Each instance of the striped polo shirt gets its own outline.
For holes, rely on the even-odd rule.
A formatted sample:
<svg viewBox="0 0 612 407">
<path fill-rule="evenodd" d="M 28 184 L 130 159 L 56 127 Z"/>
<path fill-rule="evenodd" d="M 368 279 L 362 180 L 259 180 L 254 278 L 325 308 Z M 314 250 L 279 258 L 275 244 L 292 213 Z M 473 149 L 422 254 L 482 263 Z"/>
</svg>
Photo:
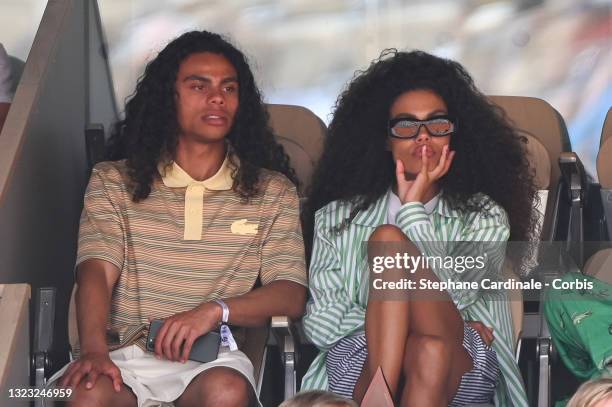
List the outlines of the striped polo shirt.
<svg viewBox="0 0 612 407">
<path fill-rule="evenodd" d="M 390 193 L 386 193 L 368 208 L 359 212 L 343 229 L 338 230 L 337 226 L 345 223 L 354 206 L 350 203 L 335 201 L 318 210 L 315 217 L 315 233 L 309 275 L 310 297 L 303 323 L 305 334 L 320 350 L 303 379 L 302 390 L 328 389 L 328 377 L 325 364 L 327 352 L 344 337 L 364 331 L 365 316 L 369 292 L 369 268 L 365 243 L 378 226 L 387 223 Z M 442 196 L 431 214 L 427 213 L 423 204 L 419 202 L 405 203 L 397 212 L 396 223 L 425 256 L 443 256 L 447 253 L 452 253 L 452 242 L 506 242 L 509 236 L 509 226 L 506 211 L 488 197 L 481 194 L 475 197 L 488 207 L 486 213 L 454 210 Z M 496 352 L 501 373 L 495 396 L 495 405 L 500 406 L 528 407 L 527 398 L 520 372 L 514 358 L 514 348 L 511 316 L 506 291 L 449 290 L 449 294 L 465 321 L 481 321 L 487 326 L 494 326 L 495 337 L 492 346 Z M 505 257 L 505 245 L 493 244 L 487 252 L 489 267 L 500 269 Z M 462 281 L 469 273 L 460 274 L 441 267 L 432 267 L 439 280 Z M 495 275 L 494 269 L 476 275 Z"/>
<path fill-rule="evenodd" d="M 232 190 L 232 166 L 227 156 L 219 171 L 206 181 L 195 181 L 175 163 L 161 170 L 161 175 L 154 180 L 149 197 L 138 203 L 133 202 L 127 186 L 127 168 L 124 161 L 102 162 L 94 167 L 85 195 L 80 224 L 77 265 L 88 259 L 102 259 L 119 267 L 120 275 L 113 292 L 108 328 L 116 337 L 108 342 L 111 349 L 134 343 L 144 348 L 149 318 L 164 318 L 192 309 L 205 301 L 239 296 L 251 290 L 259 279 L 263 285 L 280 280 L 292 281 L 303 285 L 307 283 L 297 192 L 295 186 L 282 174 L 262 168 L 260 175 L 260 193 L 246 202 Z"/>
</svg>

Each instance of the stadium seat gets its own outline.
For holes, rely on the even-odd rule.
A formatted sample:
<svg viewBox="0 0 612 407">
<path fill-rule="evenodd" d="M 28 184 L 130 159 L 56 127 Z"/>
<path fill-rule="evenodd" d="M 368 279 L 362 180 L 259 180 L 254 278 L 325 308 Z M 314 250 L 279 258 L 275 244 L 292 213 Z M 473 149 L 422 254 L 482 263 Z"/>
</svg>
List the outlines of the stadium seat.
<svg viewBox="0 0 612 407">
<path fill-rule="evenodd" d="M 565 152 L 571 151 L 569 137 L 562 116 L 548 103 L 540 99 L 530 97 L 510 96 L 490 96 L 490 100 L 502 109 L 509 120 L 528 140 L 527 148 L 530 161 L 536 171 L 535 178 L 539 191 L 540 228 L 539 235 L 541 240 L 547 242 L 566 240 L 569 232 L 569 203 L 563 199 L 569 188 L 558 164 L 559 157 Z M 539 394 L 529 393 L 530 400 L 536 400 L 539 407 L 550 406 L 550 375 L 551 341 L 546 321 L 539 309 L 529 309 L 524 313 L 521 334 L 517 339 L 517 359 L 520 353 L 523 339 L 536 340 L 536 353 L 533 357 L 539 366 L 538 383 L 527 384 L 528 389 L 536 388 Z M 535 277 L 547 281 L 563 273 L 563 264 L 540 264 L 536 270 Z M 512 300 L 513 319 L 516 327 L 521 325 L 517 319 L 518 309 L 518 302 L 515 295 L 511 295 Z M 532 303 L 526 305 L 538 305 Z M 531 359 L 532 355 L 526 355 Z"/>
<path fill-rule="evenodd" d="M 574 214 L 569 218 L 568 241 L 579 248 L 572 248 L 569 254 L 578 267 L 577 271 L 612 285 L 612 249 L 611 245 L 612 229 L 612 163 L 609 158 L 612 157 L 612 108 L 607 114 L 602 131 L 599 153 L 597 159 L 597 171 L 599 183 L 584 184 L 587 177 L 579 173 L 584 170 L 577 153 L 564 153 L 560 160 L 560 168 L 569 174 L 565 176 L 569 179 L 573 207 L 580 205 L 581 211 Z M 601 230 L 594 236 L 601 241 L 587 241 L 583 226 L 586 222 L 595 220 L 597 224 L 602 225 Z M 599 190 L 600 194 L 589 195 L 591 202 L 584 203 L 585 190 L 589 188 Z M 594 202 L 593 197 L 601 198 L 601 202 Z M 584 250 L 585 243 L 590 246 L 590 250 Z M 564 165 L 571 168 L 571 170 L 563 169 Z M 582 207 L 588 208 L 582 212 Z"/>
<path fill-rule="evenodd" d="M 601 189 L 601 197 L 605 215 L 608 235 L 608 239 L 612 240 L 612 108 L 609 109 L 603 126 L 599 151 L 596 163 L 599 182 Z"/>
</svg>

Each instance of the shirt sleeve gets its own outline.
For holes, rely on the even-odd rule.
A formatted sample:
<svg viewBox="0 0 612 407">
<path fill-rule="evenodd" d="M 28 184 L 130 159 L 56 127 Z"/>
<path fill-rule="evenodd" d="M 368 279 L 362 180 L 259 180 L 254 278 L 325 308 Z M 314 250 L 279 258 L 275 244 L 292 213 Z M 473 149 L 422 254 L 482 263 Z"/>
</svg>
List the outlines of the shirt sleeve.
<svg viewBox="0 0 612 407">
<path fill-rule="evenodd" d="M 274 281 L 283 280 L 289 280 L 307 287 L 307 280 L 303 239 L 299 215 L 299 201 L 296 189 L 287 179 L 277 196 L 273 197 L 275 203 L 265 210 L 276 211 L 262 245 L 262 261 L 260 273 L 261 280 L 264 285 Z"/>
<path fill-rule="evenodd" d="M 84 196 L 84 207 L 81 215 L 76 266 L 89 259 L 98 259 L 107 261 L 113 264 L 122 271 L 124 263 L 126 246 L 126 236 L 123 220 L 118 202 L 122 187 L 105 176 L 104 172 L 94 168 Z"/>
<path fill-rule="evenodd" d="M 365 317 L 365 309 L 353 301 L 346 288 L 345 281 L 340 264 L 339 252 L 333 240 L 329 236 L 324 218 L 330 214 L 320 213 L 316 217 L 312 258 L 309 272 L 310 278 L 310 295 L 303 323 L 304 331 L 308 339 L 314 343 L 320 350 L 329 350 L 338 341 L 347 335 L 363 328 Z"/>
<path fill-rule="evenodd" d="M 460 220 L 461 226 L 460 241 L 449 242 L 441 241 L 437 238 L 432 221 L 426 212 L 423 204 L 419 202 L 408 202 L 401 207 L 396 218 L 399 226 L 408 237 L 418 248 L 423 255 L 441 261 L 432 261 L 428 263 L 440 280 L 473 282 L 477 282 L 480 288 L 480 282 L 485 278 L 496 280 L 500 278 L 501 269 L 505 258 L 506 245 L 509 235 L 509 225 L 505 211 L 497 205 L 492 205 L 486 213 L 473 212 Z M 480 289 L 471 290 L 449 290 L 449 293 L 460 310 L 475 302 L 480 297 Z M 459 266 L 458 260 L 464 262 L 467 257 L 476 259 L 480 258 L 480 263 L 474 262 L 471 267 Z"/>
</svg>

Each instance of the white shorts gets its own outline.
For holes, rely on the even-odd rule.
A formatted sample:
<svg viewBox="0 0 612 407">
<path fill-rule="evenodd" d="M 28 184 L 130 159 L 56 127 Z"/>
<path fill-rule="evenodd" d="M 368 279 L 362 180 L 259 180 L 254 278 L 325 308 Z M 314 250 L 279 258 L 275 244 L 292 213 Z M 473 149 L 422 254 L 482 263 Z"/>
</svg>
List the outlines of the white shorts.
<svg viewBox="0 0 612 407">
<path fill-rule="evenodd" d="M 251 385 L 255 394 L 257 395 L 252 364 L 245 354 L 239 350 L 231 351 L 226 347 L 221 347 L 217 359 L 207 363 L 201 363 L 189 360 L 185 363 L 157 359 L 152 353 L 146 352 L 136 345 L 132 345 L 110 352 L 110 357 L 120 370 L 124 384 L 128 386 L 137 397 L 138 407 L 149 407 L 158 406 L 169 407 L 174 405 L 173 401 L 180 397 L 191 381 L 200 373 L 214 367 L 227 367 L 237 371 L 245 377 Z M 55 383 L 64 373 L 70 364 L 69 363 L 53 375 L 50 379 L 47 386 L 54 387 Z"/>
</svg>

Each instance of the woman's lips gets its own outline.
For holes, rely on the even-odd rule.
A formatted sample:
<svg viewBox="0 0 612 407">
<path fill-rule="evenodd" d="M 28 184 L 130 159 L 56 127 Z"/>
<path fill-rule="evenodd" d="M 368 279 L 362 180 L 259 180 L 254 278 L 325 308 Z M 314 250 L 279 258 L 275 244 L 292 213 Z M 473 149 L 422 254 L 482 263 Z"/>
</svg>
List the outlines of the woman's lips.
<svg viewBox="0 0 612 407">
<path fill-rule="evenodd" d="M 414 149 L 412 155 L 416 158 L 421 158 L 422 156 L 422 151 L 425 150 L 425 154 L 427 158 L 430 158 L 434 156 L 434 152 L 432 148 L 426 145 L 424 145 Z"/>
</svg>

